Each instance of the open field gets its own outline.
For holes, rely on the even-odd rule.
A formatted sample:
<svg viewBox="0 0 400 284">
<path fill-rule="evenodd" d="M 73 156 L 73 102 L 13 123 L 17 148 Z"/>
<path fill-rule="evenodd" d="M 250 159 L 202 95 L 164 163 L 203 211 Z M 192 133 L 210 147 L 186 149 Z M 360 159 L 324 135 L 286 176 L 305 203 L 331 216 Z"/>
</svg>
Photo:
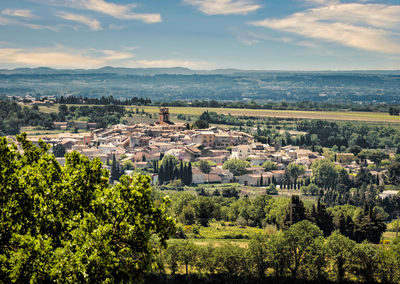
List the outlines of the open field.
<svg viewBox="0 0 400 284">
<path fill-rule="evenodd" d="M 183 114 L 188 115 L 201 115 L 206 110 L 212 112 L 216 112 L 220 114 L 239 116 L 273 117 L 282 118 L 316 119 L 322 119 L 339 121 L 370 122 L 375 126 L 381 126 L 386 125 L 389 123 L 394 127 L 400 127 L 400 116 L 391 116 L 387 113 L 369 112 L 352 112 L 338 111 L 334 112 L 330 111 L 305 111 L 283 110 L 240 109 L 230 108 L 212 108 L 190 107 L 168 107 L 171 115 Z M 48 113 L 53 112 L 58 112 L 58 104 L 51 106 L 39 106 L 40 111 Z M 152 106 L 138 106 L 139 110 L 144 109 L 145 112 L 152 113 L 158 113 L 160 107 Z M 127 109 L 135 110 L 137 106 L 126 106 Z"/>
<path fill-rule="evenodd" d="M 252 237 L 260 233 L 265 234 L 272 234 L 276 233 L 276 227 L 271 225 L 268 226 L 264 229 L 246 226 L 242 227 L 237 225 L 233 223 L 225 222 L 211 222 L 208 227 L 199 227 L 199 234 L 195 236 L 191 231 L 191 226 L 184 226 L 184 230 L 187 235 L 191 241 L 198 245 L 207 246 L 205 245 L 219 246 L 230 243 L 237 245 L 241 247 L 247 247 Z M 180 242 L 185 241 L 188 239 L 172 239 L 168 242 Z"/>
<path fill-rule="evenodd" d="M 35 128 L 37 127 L 31 126 L 27 126 L 25 127 L 21 127 L 21 133 L 25 132 L 28 136 L 32 136 L 39 137 L 44 136 L 50 138 L 55 138 L 59 137 L 59 134 L 64 133 L 69 131 L 62 130 L 56 129 L 58 130 L 39 130 Z M 89 132 L 81 130 L 79 130 L 79 133 L 86 134 L 84 133 L 89 133 Z"/>
<path fill-rule="evenodd" d="M 199 115 L 203 113 L 203 111 L 207 110 L 211 112 L 216 112 L 220 114 L 230 114 L 236 116 L 246 115 L 247 116 L 270 117 L 291 118 L 314 119 L 341 120 L 344 121 L 348 120 L 355 121 L 400 123 L 400 116 L 391 116 L 386 113 L 358 112 L 350 112 L 308 111 L 277 110 L 242 109 L 218 108 L 184 107 L 169 107 L 170 114 L 180 114 Z M 157 113 L 159 109 L 158 107 L 146 106 L 144 108 L 145 112 L 153 113 Z"/>
</svg>

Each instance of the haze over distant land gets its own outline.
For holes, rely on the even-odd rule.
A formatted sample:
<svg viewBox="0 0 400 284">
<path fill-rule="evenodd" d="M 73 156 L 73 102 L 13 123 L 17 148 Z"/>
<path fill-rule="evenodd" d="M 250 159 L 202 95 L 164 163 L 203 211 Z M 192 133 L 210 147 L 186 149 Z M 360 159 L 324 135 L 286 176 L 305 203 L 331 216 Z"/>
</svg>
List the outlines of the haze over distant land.
<svg viewBox="0 0 400 284">
<path fill-rule="evenodd" d="M 400 71 L 376 71 L 372 70 L 358 71 L 260 71 L 229 69 L 202 71 L 179 67 L 173 68 L 118 68 L 108 67 L 87 70 L 79 69 L 75 70 L 69 69 L 60 70 L 42 67 L 40 68 L 21 68 L 12 70 L 0 69 L 0 96 L 13 95 L 25 95 L 68 96 L 72 95 L 90 97 L 113 96 L 117 98 L 142 97 L 149 98 L 155 101 L 188 100 L 235 100 L 278 101 L 282 100 L 293 101 L 309 100 L 313 101 L 371 103 L 400 103 Z"/>
</svg>

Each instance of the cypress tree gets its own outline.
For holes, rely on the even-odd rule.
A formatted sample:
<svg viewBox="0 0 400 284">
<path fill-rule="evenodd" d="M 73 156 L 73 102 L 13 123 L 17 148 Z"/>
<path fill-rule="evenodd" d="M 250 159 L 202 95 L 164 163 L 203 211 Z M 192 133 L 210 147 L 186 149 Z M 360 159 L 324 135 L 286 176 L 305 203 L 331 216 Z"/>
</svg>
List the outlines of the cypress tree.
<svg viewBox="0 0 400 284">
<path fill-rule="evenodd" d="M 372 243 L 376 244 L 380 242 L 380 239 L 383 233 L 386 229 L 386 225 L 383 220 L 381 216 L 377 214 L 373 207 L 369 205 L 365 202 L 363 211 L 357 218 L 355 223 L 354 238 L 357 242 L 361 242 L 367 240 Z"/>
<path fill-rule="evenodd" d="M 350 216 L 348 215 L 346 216 L 345 227 L 345 233 L 344 235 L 348 237 L 353 239 L 354 237 L 354 232 L 355 226 L 354 222 Z"/>
<path fill-rule="evenodd" d="M 112 165 L 111 169 L 110 178 L 111 182 L 112 182 L 119 179 L 118 174 L 119 176 L 118 170 L 119 170 L 116 160 L 115 154 L 113 154 Z"/>
<path fill-rule="evenodd" d="M 159 168 L 158 173 L 158 180 L 160 185 L 162 185 L 164 182 L 164 167 L 162 164 Z"/>
<path fill-rule="evenodd" d="M 301 200 L 298 195 L 292 195 L 291 200 L 285 214 L 282 227 L 283 229 L 287 229 L 292 225 L 306 219 L 306 210 L 304 206 L 304 204 Z"/>
<path fill-rule="evenodd" d="M 184 173 L 184 165 L 182 159 L 180 162 L 179 173 L 179 177 L 182 181 L 182 182 L 186 183 L 184 181 L 185 178 L 184 177 L 185 174 Z"/>
<path fill-rule="evenodd" d="M 263 186 L 264 181 L 263 183 L 263 177 L 261 173 L 260 180 L 260 186 Z"/>
<path fill-rule="evenodd" d="M 334 230 L 333 219 L 332 215 L 327 210 L 325 204 L 321 203 L 319 198 L 318 200 L 317 207 L 317 213 L 316 224 L 323 232 L 325 237 L 329 236 L 332 232 Z"/>
<path fill-rule="evenodd" d="M 316 223 L 317 217 L 317 213 L 316 208 L 314 203 L 312 206 L 312 207 L 311 211 L 309 215 L 309 218 L 310 222 L 314 223 L 315 225 Z"/>
<path fill-rule="evenodd" d="M 191 162 L 189 162 L 188 171 L 188 183 L 189 185 L 192 184 L 192 167 Z"/>
</svg>

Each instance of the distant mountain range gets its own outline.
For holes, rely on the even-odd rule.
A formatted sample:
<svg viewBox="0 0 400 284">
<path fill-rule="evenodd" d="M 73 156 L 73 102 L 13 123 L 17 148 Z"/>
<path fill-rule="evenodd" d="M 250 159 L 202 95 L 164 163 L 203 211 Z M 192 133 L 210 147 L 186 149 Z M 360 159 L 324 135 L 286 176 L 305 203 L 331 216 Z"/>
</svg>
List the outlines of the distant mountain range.
<svg viewBox="0 0 400 284">
<path fill-rule="evenodd" d="M 216 74 L 225 75 L 233 75 L 261 73 L 308 73 L 312 74 L 321 73 L 351 73 L 374 74 L 385 74 L 400 75 L 400 70 L 371 70 L 337 71 L 321 70 L 323 71 L 299 71 L 295 70 L 291 71 L 277 70 L 252 70 L 230 69 L 200 70 L 192 70 L 184 67 L 162 68 L 127 68 L 106 66 L 98 69 L 56 69 L 47 67 L 27 68 L 5 69 L 0 69 L 0 74 L 8 75 L 17 74 L 29 74 L 33 75 L 54 74 L 106 74 L 129 75 L 158 75 L 162 74 L 181 75 L 218 75 Z"/>
</svg>

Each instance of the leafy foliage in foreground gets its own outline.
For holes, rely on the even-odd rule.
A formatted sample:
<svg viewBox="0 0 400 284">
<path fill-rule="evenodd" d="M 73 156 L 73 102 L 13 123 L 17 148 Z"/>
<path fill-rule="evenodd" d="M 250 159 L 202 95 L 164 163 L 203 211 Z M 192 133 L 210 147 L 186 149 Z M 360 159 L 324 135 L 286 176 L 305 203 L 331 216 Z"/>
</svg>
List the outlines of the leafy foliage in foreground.
<svg viewBox="0 0 400 284">
<path fill-rule="evenodd" d="M 14 144 L 10 146 L 5 138 L 0 139 L 0 276 L 6 282 L 87 282 L 132 281 L 141 278 L 145 272 L 149 271 L 154 261 L 153 256 L 158 245 L 166 246 L 166 241 L 175 231 L 174 221 L 164 213 L 167 199 L 155 203 L 152 197 L 149 177 L 138 174 L 132 177 L 123 176 L 119 184 L 111 188 L 108 184 L 108 174 L 98 159 L 91 160 L 75 152 L 67 155 L 65 168 L 60 166 L 53 155 L 47 154 L 48 146 L 42 142 L 38 149 L 22 135 L 17 137 L 22 147 L 23 155 Z"/>
</svg>

